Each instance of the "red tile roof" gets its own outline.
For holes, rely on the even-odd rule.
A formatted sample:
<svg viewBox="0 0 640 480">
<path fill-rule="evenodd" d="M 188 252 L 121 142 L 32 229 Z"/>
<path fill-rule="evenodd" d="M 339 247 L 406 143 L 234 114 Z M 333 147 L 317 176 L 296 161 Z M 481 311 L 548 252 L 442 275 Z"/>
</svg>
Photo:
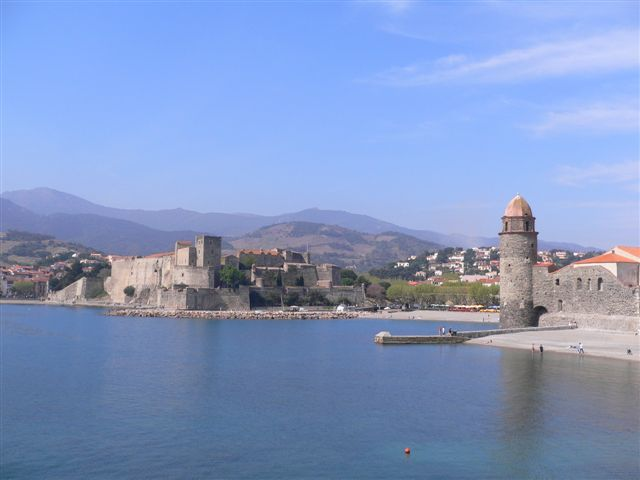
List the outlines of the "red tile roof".
<svg viewBox="0 0 640 480">
<path fill-rule="evenodd" d="M 578 261 L 573 263 L 573 265 L 595 264 L 606 263 L 640 263 L 640 262 L 631 259 L 620 255 L 609 252 L 598 256 Z"/>
<path fill-rule="evenodd" d="M 640 247 L 622 246 L 618 246 L 614 248 L 616 248 L 624 251 L 636 257 L 640 257 Z"/>
</svg>

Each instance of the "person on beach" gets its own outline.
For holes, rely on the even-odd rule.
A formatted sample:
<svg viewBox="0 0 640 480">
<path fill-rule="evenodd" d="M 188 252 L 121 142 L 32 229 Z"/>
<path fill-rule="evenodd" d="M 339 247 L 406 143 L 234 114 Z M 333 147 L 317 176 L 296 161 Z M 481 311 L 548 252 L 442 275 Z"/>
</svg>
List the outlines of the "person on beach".
<svg viewBox="0 0 640 480">
<path fill-rule="evenodd" d="M 584 351 L 582 342 L 579 342 L 578 347 L 578 353 L 580 354 L 584 354 Z"/>
<path fill-rule="evenodd" d="M 535 344 L 532 343 L 532 345 L 531 350 L 533 354 L 535 351 Z"/>
<path fill-rule="evenodd" d="M 539 349 L 540 353 L 542 354 L 544 350 L 543 346 L 544 345 L 540 344 Z"/>
</svg>

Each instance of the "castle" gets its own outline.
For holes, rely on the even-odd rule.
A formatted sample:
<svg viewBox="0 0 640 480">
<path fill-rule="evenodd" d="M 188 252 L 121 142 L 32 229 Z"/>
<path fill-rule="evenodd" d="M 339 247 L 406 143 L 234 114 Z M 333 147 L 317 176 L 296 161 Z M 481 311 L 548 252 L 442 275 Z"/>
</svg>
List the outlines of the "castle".
<svg viewBox="0 0 640 480">
<path fill-rule="evenodd" d="M 201 310 L 249 310 L 252 305 L 252 298 L 259 300 L 266 295 L 272 298 L 292 294 L 302 297 L 311 293 L 335 303 L 344 300 L 355 305 L 365 302 L 362 288 L 340 286 L 340 267 L 328 264 L 312 265 L 309 253 L 301 253 L 282 249 L 260 250 L 240 250 L 237 255 L 222 256 L 221 236 L 197 235 L 194 243 L 187 241 L 176 241 L 174 251 L 139 257 L 121 257 L 112 259 L 111 276 L 104 281 L 104 289 L 114 303 L 124 303 L 145 306 Z M 237 268 L 244 274 L 247 285 L 235 289 L 223 288 L 220 279 L 221 269 L 226 266 Z M 131 287 L 133 294 L 125 294 L 126 287 Z"/>
<path fill-rule="evenodd" d="M 611 330 L 636 331 L 640 326 L 640 247 L 618 246 L 600 256 L 578 261 L 559 269 L 551 263 L 537 263 L 537 234 L 535 227 L 535 218 L 527 201 L 518 194 L 509 202 L 502 217 L 502 229 L 500 233 L 500 323 L 502 328 L 561 325 L 576 321 L 580 327 Z"/>
</svg>

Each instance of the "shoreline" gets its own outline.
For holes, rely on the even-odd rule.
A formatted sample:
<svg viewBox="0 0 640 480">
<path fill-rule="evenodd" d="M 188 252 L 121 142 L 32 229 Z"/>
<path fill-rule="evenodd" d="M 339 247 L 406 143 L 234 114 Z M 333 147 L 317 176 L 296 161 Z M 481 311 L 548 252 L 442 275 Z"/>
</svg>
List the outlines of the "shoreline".
<svg viewBox="0 0 640 480">
<path fill-rule="evenodd" d="M 531 351 L 534 345 L 532 354 L 540 355 L 539 346 L 543 345 L 545 353 L 549 352 L 574 355 L 580 357 L 592 357 L 640 362 L 640 337 L 632 332 L 622 332 L 606 330 L 594 330 L 577 328 L 572 330 L 540 331 L 512 333 L 488 336 L 469 340 L 466 344 L 490 347 L 519 349 Z M 576 345 L 583 342 L 585 354 L 581 355 L 577 353 Z M 627 355 L 627 349 L 631 349 L 633 354 Z"/>
<path fill-rule="evenodd" d="M 442 311 L 438 310 L 391 311 L 386 311 L 382 310 L 377 312 L 362 312 L 369 318 L 392 320 L 436 321 L 449 322 L 484 323 L 499 323 L 499 313 L 469 312 Z"/>
<path fill-rule="evenodd" d="M 375 312 L 352 312 L 318 311 L 307 310 L 299 312 L 255 310 L 247 311 L 189 311 L 146 308 L 135 309 L 99 303 L 83 303 L 71 304 L 33 300 L 18 300 L 0 299 L 0 305 L 39 305 L 46 306 L 103 308 L 109 310 L 104 314 L 121 316 L 142 317 L 213 319 L 232 319 L 255 320 L 275 319 L 288 320 L 310 319 L 328 320 L 332 319 L 375 320 L 401 320 L 480 323 L 498 323 L 499 315 L 494 313 L 468 312 L 428 311 L 423 310 L 392 312 L 385 311 Z M 640 337 L 632 332 L 622 332 L 606 330 L 594 330 L 578 328 L 574 330 L 525 332 L 494 335 L 468 340 L 466 344 L 492 347 L 531 350 L 532 343 L 535 347 L 535 354 L 539 354 L 539 345 L 543 344 L 545 352 L 579 355 L 573 347 L 580 342 L 584 343 L 585 357 L 605 358 L 638 362 L 640 358 Z M 626 352 L 629 347 L 633 351 L 630 356 Z"/>
<path fill-rule="evenodd" d="M 392 320 L 432 321 L 474 323 L 499 323 L 499 313 L 465 312 L 456 312 L 432 310 L 399 311 L 380 311 L 376 312 L 366 311 L 355 311 L 337 312 L 333 309 L 329 310 L 303 310 L 298 312 L 270 309 L 256 309 L 244 311 L 235 311 L 231 310 L 225 311 L 228 315 L 240 315 L 247 316 L 255 313 L 256 319 L 266 314 L 297 313 L 308 315 L 313 314 L 322 314 L 323 318 L 327 315 L 334 315 L 334 318 L 342 318 L 345 313 L 349 314 L 349 318 Z M 159 316 L 167 316 L 164 312 L 179 312 L 186 318 L 190 318 L 189 312 L 220 312 L 214 310 L 210 311 L 190 310 L 177 310 L 152 307 L 129 307 L 124 305 L 96 302 L 88 302 L 66 303 L 41 300 L 0 299 L 0 305 L 6 304 L 11 305 L 33 305 L 71 307 L 80 307 L 103 308 L 111 310 L 129 310 L 137 312 L 162 312 Z M 176 318 L 182 315 L 172 314 Z M 127 315 L 131 316 L 143 316 L 141 315 Z"/>
<path fill-rule="evenodd" d="M 88 302 L 70 303 L 56 302 L 45 300 L 31 300 L 9 299 L 0 299 L 0 305 L 36 305 L 49 306 L 72 307 L 108 308 L 117 308 L 116 305 L 97 302 Z"/>
</svg>

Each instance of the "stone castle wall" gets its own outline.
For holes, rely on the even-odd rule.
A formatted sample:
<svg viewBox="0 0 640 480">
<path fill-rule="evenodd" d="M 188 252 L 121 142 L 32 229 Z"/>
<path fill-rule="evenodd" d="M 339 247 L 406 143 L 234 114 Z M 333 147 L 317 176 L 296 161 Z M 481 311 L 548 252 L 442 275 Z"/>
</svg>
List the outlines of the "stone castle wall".
<svg viewBox="0 0 640 480">
<path fill-rule="evenodd" d="M 91 278 L 83 277 L 70 285 L 56 292 L 50 292 L 48 299 L 54 302 L 67 303 L 73 303 L 77 301 L 84 301 L 88 299 L 92 299 L 103 291 L 104 283 L 102 279 L 98 278 Z"/>
<path fill-rule="evenodd" d="M 316 287 L 289 287 L 263 288 L 251 287 L 251 292 L 265 299 L 282 299 L 291 294 L 298 294 L 299 297 L 304 297 L 312 293 L 319 294 L 333 304 L 337 304 L 346 300 L 353 305 L 363 305 L 365 301 L 365 297 L 363 289 L 359 286 L 356 287 L 346 286 L 328 288 Z M 259 308 L 261 305 L 252 303 L 251 308 Z"/>
<path fill-rule="evenodd" d="M 324 286 L 339 286 L 341 282 L 340 273 L 341 268 L 334 265 L 328 264 L 322 264 L 317 266 L 318 283 L 322 282 Z"/>
<path fill-rule="evenodd" d="M 318 278 L 315 265 L 307 264 L 303 264 L 295 263 L 297 264 L 288 263 L 284 265 L 284 269 L 282 273 L 282 284 L 285 286 L 299 286 L 300 281 L 302 282 L 302 286 L 317 286 Z"/>
<path fill-rule="evenodd" d="M 203 268 L 184 266 L 173 266 L 172 285 L 167 286 L 170 287 L 182 284 L 195 288 L 214 288 L 216 284 L 215 281 L 217 269 L 204 267 Z"/>
<path fill-rule="evenodd" d="M 626 286 L 631 287 L 638 286 L 640 283 L 640 265 L 631 263 L 621 263 L 617 265 L 617 275 L 619 280 Z"/>
<path fill-rule="evenodd" d="M 187 288 L 180 290 L 162 290 L 157 292 L 157 305 L 169 309 L 196 310 L 233 310 L 242 311 L 250 309 L 249 294 L 249 287 L 241 287 L 236 290 L 231 289 L 195 288 Z"/>
<path fill-rule="evenodd" d="M 181 248 L 176 248 L 175 253 L 176 265 L 187 266 L 196 266 L 197 256 L 196 252 L 196 248 L 192 246 L 188 246 Z"/>
<path fill-rule="evenodd" d="M 540 317 L 539 324 L 542 327 L 559 326 L 575 322 L 579 328 L 633 332 L 637 331 L 640 326 L 640 317 L 636 315 L 629 316 L 621 315 L 610 315 L 563 312 L 556 312 L 558 313 L 545 314 Z"/>
<path fill-rule="evenodd" d="M 283 267 L 284 263 L 284 258 L 280 255 L 271 254 L 267 253 L 248 253 L 240 252 L 238 259 L 241 264 L 245 264 L 252 262 L 258 267 Z"/>
<path fill-rule="evenodd" d="M 105 282 L 105 290 L 115 303 L 125 303 L 126 297 L 123 291 L 127 286 L 133 286 L 139 292 L 144 289 L 152 289 L 160 287 L 170 288 L 172 281 L 172 256 L 165 256 L 163 257 L 149 257 L 139 258 L 133 257 L 117 260 L 112 263 L 111 275 Z"/>
<path fill-rule="evenodd" d="M 634 316 L 640 318 L 640 300 L 637 286 L 634 290 L 624 285 L 610 272 L 602 266 L 595 265 L 581 268 L 566 267 L 554 272 L 548 272 L 545 267 L 534 267 L 534 307 L 541 307 L 550 313 Z M 599 289 L 599 279 L 601 279 L 601 286 Z"/>
</svg>

